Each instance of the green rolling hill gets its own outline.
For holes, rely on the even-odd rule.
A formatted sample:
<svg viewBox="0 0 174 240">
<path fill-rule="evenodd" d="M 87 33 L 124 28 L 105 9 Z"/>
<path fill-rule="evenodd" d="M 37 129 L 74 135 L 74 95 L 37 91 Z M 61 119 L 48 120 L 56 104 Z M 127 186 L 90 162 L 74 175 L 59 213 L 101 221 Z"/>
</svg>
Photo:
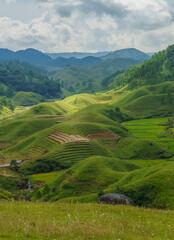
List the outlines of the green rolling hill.
<svg viewBox="0 0 174 240">
<path fill-rule="evenodd" d="M 173 45 L 155 55 L 151 59 L 130 68 L 113 79 L 112 88 L 109 92 L 90 94 L 77 94 L 55 102 L 46 102 L 35 105 L 17 117 L 0 122 L 0 164 L 18 160 L 22 161 L 17 168 L 18 173 L 25 178 L 30 179 L 34 189 L 29 195 L 33 201 L 88 202 L 97 202 L 100 195 L 111 192 L 116 192 L 125 194 L 133 200 L 136 205 L 148 207 L 174 209 L 173 200 L 173 188 L 174 134 L 173 107 L 174 103 L 173 61 Z M 1 194 L 10 198 L 12 193 L 20 190 L 19 186 L 6 189 L 4 184 L 0 184 Z M 28 195 L 25 185 L 22 190 Z M 69 67 L 65 71 L 73 70 L 73 67 Z M 42 181 L 37 181 L 42 173 Z M 18 181 L 19 176 L 12 176 Z"/>
</svg>

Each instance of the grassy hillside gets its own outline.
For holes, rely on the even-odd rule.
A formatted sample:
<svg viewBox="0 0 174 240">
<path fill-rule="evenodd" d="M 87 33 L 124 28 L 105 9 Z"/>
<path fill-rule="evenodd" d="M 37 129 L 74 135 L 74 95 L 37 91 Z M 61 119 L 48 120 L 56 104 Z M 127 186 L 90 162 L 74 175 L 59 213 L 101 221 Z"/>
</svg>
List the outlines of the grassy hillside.
<svg viewBox="0 0 174 240">
<path fill-rule="evenodd" d="M 108 188 L 106 191 L 107 192 L 115 191 L 113 190 L 119 188 L 119 192 L 131 197 L 136 204 L 142 206 L 148 207 L 165 208 L 174 209 L 173 200 L 173 182 L 174 180 L 173 175 L 173 171 L 174 165 L 172 161 L 167 163 L 160 164 L 153 166 L 140 169 L 130 173 Z"/>
<path fill-rule="evenodd" d="M 138 141 L 119 123 L 128 120 L 130 120 L 133 114 L 125 110 L 128 102 L 129 104 L 141 94 L 142 90 L 131 93 L 128 91 L 123 89 L 123 91 L 110 92 L 102 94 L 91 95 L 87 94 L 75 95 L 61 101 L 46 103 L 42 103 L 32 107 L 21 116 L 20 118 L 2 123 L 1 129 L 1 141 L 9 143 L 12 147 L 3 150 L 3 155 L 1 152 L 1 161 L 8 161 L 13 158 L 20 159 L 37 158 L 44 153 L 46 158 L 52 158 L 51 156 L 59 153 L 54 153 L 55 149 L 60 143 L 49 138 L 49 135 L 58 130 L 64 133 L 90 138 L 90 142 L 93 138 L 103 147 L 108 149 L 115 156 L 123 158 L 141 158 L 142 151 L 144 152 L 143 156 L 146 158 L 153 158 L 166 157 L 170 156 L 170 152 L 162 144 L 154 143 L 151 147 L 146 150 L 149 141 L 141 140 Z M 148 95 L 152 96 L 151 92 L 157 92 L 167 86 L 162 87 L 157 85 L 152 91 L 147 87 L 143 92 L 151 93 Z M 114 139 L 120 140 L 122 138 L 118 144 L 116 149 Z M 124 113 L 116 106 L 122 106 Z M 124 146 L 126 146 L 127 150 L 123 152 Z M 132 149 L 137 148 L 137 153 Z M 117 100 L 119 100 L 117 104 L 113 103 Z M 162 153 L 158 153 L 160 148 Z M 171 107 L 170 104 L 165 106 Z M 139 114 L 136 109 L 136 114 Z M 129 139 L 124 138 L 129 136 Z"/>
<path fill-rule="evenodd" d="M 42 96 L 39 94 L 31 92 L 27 92 L 19 91 L 21 92 L 17 92 L 13 98 L 13 100 L 17 106 L 30 106 L 38 104 L 38 103 L 46 101 L 46 99 Z"/>
<path fill-rule="evenodd" d="M 174 83 L 173 81 L 171 82 L 167 82 L 150 86 L 150 85 L 145 86 L 132 91 L 133 92 L 128 95 L 127 95 L 122 99 L 114 104 L 116 105 L 114 106 L 119 106 L 119 107 L 133 118 L 141 118 L 158 117 L 173 116 L 174 112 L 174 107 L 173 109 L 174 101 Z"/>
<path fill-rule="evenodd" d="M 149 139 L 149 140 L 165 144 L 166 146 L 172 150 L 174 149 L 174 144 L 172 130 L 172 120 L 171 120 L 168 118 L 149 118 L 151 119 L 146 119 L 136 120 L 125 122 L 123 124 L 129 131 L 132 135 L 132 136 L 136 137 L 140 139 Z"/>
<path fill-rule="evenodd" d="M 141 166 L 138 164 L 141 160 L 127 161 L 109 157 L 103 157 L 94 157 L 88 158 L 76 164 L 68 170 L 59 175 L 46 184 L 31 194 L 33 200 L 47 201 L 50 200 L 65 202 L 97 202 L 100 195 L 111 192 L 115 192 L 124 194 L 132 199 L 136 205 L 147 207 L 160 208 L 174 209 L 173 200 L 173 180 L 174 182 L 173 171 L 174 165 L 172 161 L 161 163 L 157 159 L 155 164 L 150 161 L 149 166 Z"/>
<path fill-rule="evenodd" d="M 58 239 L 62 240 L 75 239 L 80 239 L 87 240 L 91 239 L 102 240 L 113 240 L 117 239 L 134 240 L 139 240 L 154 239 L 158 240 L 165 239 L 174 239 L 174 234 L 172 228 L 174 214 L 173 211 L 166 211 L 152 210 L 140 208 L 120 206 L 110 206 L 95 204 L 71 204 L 49 203 L 14 203 L 0 202 L 0 214 L 1 218 L 0 223 L 1 224 L 0 235 L 1 239 L 13 240 L 14 236 L 18 239 L 40 239 L 45 240 Z"/>
<path fill-rule="evenodd" d="M 26 110 L 24 107 L 16 107 L 14 108 L 16 109 L 12 110 L 7 107 L 3 107 L 0 112 L 0 121 L 11 118 L 16 117 L 24 113 Z"/>
<path fill-rule="evenodd" d="M 117 160 L 119 159 L 97 156 L 99 157 L 91 157 L 79 162 L 80 163 L 76 164 L 71 168 L 54 179 L 49 183 L 49 182 L 37 191 L 32 194 L 33 200 L 58 200 L 64 198 L 80 197 L 86 195 L 98 193 L 105 188 L 111 184 L 119 180 L 123 175 L 124 177 L 124 172 L 133 170 L 139 168 L 134 164 L 124 161 L 124 162 Z"/>
<path fill-rule="evenodd" d="M 72 111 L 76 108 L 72 105 L 69 105 L 63 102 L 57 101 L 56 102 L 52 102 L 48 103 L 49 102 L 43 103 L 41 103 L 30 108 L 22 117 L 22 118 L 26 118 L 44 116 L 59 116 Z"/>
</svg>

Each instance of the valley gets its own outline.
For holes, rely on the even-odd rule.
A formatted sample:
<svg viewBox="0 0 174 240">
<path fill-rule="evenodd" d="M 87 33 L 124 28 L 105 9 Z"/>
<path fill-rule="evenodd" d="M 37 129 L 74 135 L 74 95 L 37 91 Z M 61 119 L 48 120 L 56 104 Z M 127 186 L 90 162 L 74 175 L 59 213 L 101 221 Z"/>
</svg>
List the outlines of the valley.
<svg viewBox="0 0 174 240">
<path fill-rule="evenodd" d="M 174 232 L 170 229 L 174 206 L 174 174 L 174 77 L 173 66 L 174 44 L 165 50 L 154 55 L 150 59 L 130 67 L 119 68 L 118 59 L 110 60 L 102 60 L 92 68 L 101 68 L 110 72 L 102 78 L 96 77 L 96 69 L 93 77 L 100 86 L 95 88 L 89 87 L 90 91 L 85 92 L 83 86 L 83 77 L 78 77 L 79 66 L 70 66 L 55 74 L 53 79 L 38 72 L 40 70 L 29 71 L 30 65 L 16 63 L 4 65 L 3 74 L 8 73 L 10 77 L 13 71 L 18 67 L 18 76 L 24 75 L 24 83 L 22 78 L 12 77 L 3 80 L 2 84 L 5 94 L 13 88 L 14 94 L 0 96 L 0 189 L 0 222 L 3 234 L 0 233 L 0 239 L 12 239 L 14 235 L 19 239 L 53 239 L 58 233 L 61 239 L 69 239 L 70 235 L 75 239 L 92 239 L 91 230 L 94 235 L 94 239 L 114 239 L 115 234 L 121 239 L 172 239 Z M 136 207 L 99 205 L 98 201 L 101 196 L 108 193 L 116 193 L 123 194 L 132 199 Z M 62 84 L 62 80 L 67 87 L 74 89 L 69 94 Z M 91 66 L 89 71 L 85 69 L 86 75 L 91 76 Z M 35 208 L 39 209 L 40 213 L 36 217 Z M 157 228 L 157 224 L 163 223 L 163 228 Z M 102 80 L 106 88 L 100 87 Z M 18 218 L 15 223 L 16 212 L 18 212 Z M 87 84 L 95 82 L 88 79 Z M 29 216 L 29 219 L 24 219 L 25 214 Z M 130 219 L 129 226 L 124 224 Z M 61 97 L 65 92 L 68 97 Z M 63 79 L 56 82 L 57 77 Z M 7 222 L 11 223 L 7 230 Z M 23 85 L 28 89 L 24 92 Z M 65 215 L 60 218 L 60 212 Z M 106 61 L 109 66 L 106 70 Z M 45 229 L 42 233 L 39 228 Z M 5 214 L 8 207 L 9 213 Z M 32 86 L 35 92 L 31 92 Z M 89 210 L 92 214 L 89 218 Z M 117 222 L 118 227 L 114 229 Z M 55 215 L 56 210 L 59 214 Z"/>
</svg>

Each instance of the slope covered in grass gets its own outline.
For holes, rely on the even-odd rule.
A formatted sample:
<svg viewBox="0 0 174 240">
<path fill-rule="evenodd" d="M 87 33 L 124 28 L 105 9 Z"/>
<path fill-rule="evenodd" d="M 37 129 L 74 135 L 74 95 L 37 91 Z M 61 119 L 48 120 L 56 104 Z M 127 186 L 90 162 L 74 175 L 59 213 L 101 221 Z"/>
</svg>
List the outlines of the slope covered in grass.
<svg viewBox="0 0 174 240">
<path fill-rule="evenodd" d="M 118 159 L 109 157 L 90 157 L 76 164 L 68 170 L 38 189 L 32 193 L 33 200 L 51 200 L 65 202 L 96 202 L 101 194 L 112 192 L 115 192 L 124 194 L 132 199 L 136 205 L 147 207 L 157 208 L 174 209 L 173 199 L 174 197 L 174 177 L 173 175 L 174 165 L 173 161 L 166 161 L 165 163 L 161 163 L 156 160 L 157 164 L 151 164 L 147 167 L 141 167 L 128 161 Z"/>
<path fill-rule="evenodd" d="M 40 108 L 40 104 L 28 110 L 24 115 L 17 119 L 10 120 L 1 124 L 0 131 L 3 142 L 4 141 L 14 145 L 4 151 L 3 149 L 3 154 L 0 154 L 1 160 L 6 161 L 10 160 L 13 158 L 17 160 L 20 159 L 32 159 L 37 158 L 43 154 L 48 154 L 52 155 L 58 154 L 59 149 L 61 149 L 60 142 L 53 141 L 55 139 L 50 139 L 50 135 L 57 131 L 61 131 L 62 133 L 71 135 L 75 136 L 79 135 L 81 139 L 85 137 L 89 134 L 94 134 L 107 131 L 115 133 L 116 140 L 120 136 L 127 136 L 127 129 L 120 124 L 109 118 L 108 107 L 101 104 L 98 106 L 93 105 L 92 112 L 90 106 L 85 109 L 83 109 L 76 113 L 72 117 L 69 113 L 66 117 L 55 115 L 47 115 L 50 113 L 56 114 L 55 113 L 52 108 L 49 108 L 49 104 L 44 103 L 44 111 L 42 116 L 40 111 L 38 114 L 34 114 L 34 109 Z M 53 106 L 57 107 L 61 106 L 62 110 L 64 106 L 65 112 L 72 109 L 75 107 L 65 102 L 55 102 Z M 51 106 L 54 103 L 50 103 Z M 102 143 L 100 144 L 104 147 Z"/>
<path fill-rule="evenodd" d="M 35 105 L 41 102 L 44 102 L 46 99 L 42 96 L 39 94 L 31 92 L 27 92 L 19 91 L 21 92 L 17 92 L 13 98 L 13 100 L 17 106 L 30 106 Z"/>
<path fill-rule="evenodd" d="M 143 87 L 139 88 L 128 95 L 113 105 L 118 106 L 133 118 L 141 118 L 158 117 L 173 116 L 174 112 L 174 107 L 173 109 L 174 101 L 174 82 L 167 82 L 159 84 L 158 84 L 151 86 L 150 85 Z"/>
<path fill-rule="evenodd" d="M 148 209 L 125 206 L 111 206 L 95 204 L 73 204 L 51 203 L 14 203 L 0 202 L 0 225 L 1 225 L 0 234 L 1 238 L 9 240 L 13 240 L 14 236 L 18 239 L 28 240 L 29 238 L 33 240 L 38 239 L 46 240 L 57 239 L 63 240 L 76 239 L 90 240 L 88 239 L 104 240 L 108 239 L 111 240 L 119 239 L 132 240 L 139 240 L 154 239 L 158 240 L 165 239 L 174 239 L 174 233 L 172 228 L 174 215 L 173 211 L 150 210 Z"/>
<path fill-rule="evenodd" d="M 45 116 L 54 115 L 62 115 L 70 111 L 74 110 L 74 107 L 65 103 L 57 101 L 58 102 L 42 103 L 41 103 L 30 108 L 22 117 L 33 117 L 41 115 L 47 115 Z"/>
<path fill-rule="evenodd" d="M 153 166 L 140 169 L 128 174 L 119 181 L 105 190 L 109 192 L 119 187 L 119 192 L 123 193 L 130 197 L 137 204 L 141 206 L 150 207 L 163 208 L 174 209 L 173 198 L 174 198 L 174 194 L 173 188 L 174 184 L 174 175 L 173 177 L 174 163 L 172 162 L 167 162 L 162 164 L 158 164 Z"/>
<path fill-rule="evenodd" d="M 140 158 L 145 159 L 162 159 L 169 158 L 173 156 L 173 151 L 171 151 L 168 147 L 168 146 L 163 143 L 158 143 L 150 139 L 148 140 L 137 139 L 131 138 L 124 138 L 126 139 L 122 139 L 118 142 L 117 147 L 114 152 L 115 152 L 115 156 L 116 156 L 121 159 L 136 159 Z"/>
<path fill-rule="evenodd" d="M 21 166 L 20 171 L 21 173 L 28 174 L 47 172 L 49 172 L 57 170 L 67 169 L 69 168 L 78 162 L 88 157 L 97 155 L 101 155 L 105 156 L 112 155 L 110 152 L 101 145 L 97 143 L 93 142 L 86 143 L 80 142 L 78 143 L 68 143 L 61 146 L 60 145 L 50 151 L 50 152 L 43 156 L 37 157 L 36 160 L 27 162 Z"/>
<path fill-rule="evenodd" d="M 113 156 L 129 159 L 130 158 L 141 158 L 154 159 L 171 157 L 171 153 L 164 145 L 153 142 L 151 145 L 151 141 L 139 140 L 131 136 L 128 130 L 119 122 L 130 120 L 129 112 L 128 114 L 123 113 L 115 104 L 94 104 L 98 101 L 104 101 L 106 95 L 98 95 L 94 96 L 86 94 L 81 94 L 70 97 L 62 101 L 58 101 L 53 103 L 43 103 L 32 107 L 18 119 L 14 120 L 10 120 L 1 124 L 0 128 L 1 138 L 3 141 L 13 145 L 2 152 L 0 155 L 2 161 L 8 161 L 12 159 L 35 159 L 39 160 L 44 158 L 48 165 L 49 161 L 54 159 L 56 163 L 59 158 L 59 151 L 62 151 L 62 147 L 59 142 L 54 141 L 54 139 L 50 139 L 50 135 L 57 131 L 70 135 L 90 138 L 89 141 L 97 142 L 106 152 L 111 151 Z M 55 170 L 56 168 L 48 167 L 49 171 Z M 98 133 L 101 137 L 96 137 Z M 123 97 L 122 102 L 126 101 Z M 67 115 L 63 117 L 61 114 Z M 67 167 L 72 165 L 64 165 Z M 80 158 L 84 159 L 86 156 Z M 106 97 L 106 103 L 108 100 Z"/>
<path fill-rule="evenodd" d="M 148 119 L 134 120 L 122 123 L 129 131 L 132 135 L 134 137 L 136 137 L 140 139 L 144 139 L 161 143 L 165 145 L 172 151 L 174 151 L 174 143 L 172 131 L 172 119 L 168 118 L 152 118 Z"/>
<path fill-rule="evenodd" d="M 32 195 L 34 199 L 51 200 L 57 200 L 63 198 L 82 196 L 90 194 L 99 192 L 111 184 L 119 180 L 123 175 L 124 177 L 124 172 L 133 170 L 139 168 L 134 164 L 124 161 L 120 161 L 116 158 L 96 156 L 95 157 L 91 157 L 83 160 L 76 164 L 71 168 L 50 182 L 34 193 Z"/>
</svg>

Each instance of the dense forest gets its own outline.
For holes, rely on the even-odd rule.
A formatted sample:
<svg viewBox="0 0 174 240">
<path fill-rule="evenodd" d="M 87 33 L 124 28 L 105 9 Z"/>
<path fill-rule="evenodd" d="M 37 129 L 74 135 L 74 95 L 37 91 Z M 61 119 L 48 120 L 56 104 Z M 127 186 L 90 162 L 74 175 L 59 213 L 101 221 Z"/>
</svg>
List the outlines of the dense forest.
<svg viewBox="0 0 174 240">
<path fill-rule="evenodd" d="M 1 110 L 4 108 L 2 107 L 6 107 L 13 111 L 15 107 L 15 105 L 13 101 L 11 100 L 13 99 L 10 99 L 4 96 L 2 98 L 0 95 L 0 112 L 1 114 Z"/>
<path fill-rule="evenodd" d="M 5 96 L 9 98 L 12 98 L 18 91 L 33 92 L 39 94 L 47 98 L 56 98 L 60 97 L 61 91 L 61 89 L 59 83 L 48 78 L 45 74 L 41 74 L 41 69 L 38 69 L 30 65 L 25 63 L 13 62 L 4 62 L 0 64 L 0 96 Z"/>
<path fill-rule="evenodd" d="M 168 81 L 173 81 L 174 79 L 174 45 L 170 45 L 167 49 L 162 51 L 157 54 L 153 55 L 151 59 L 148 62 L 147 60 L 135 66 L 130 67 L 128 70 L 114 78 L 113 77 L 113 82 L 110 86 L 110 88 L 119 88 L 129 84 L 129 89 L 133 89 L 141 86 L 148 85 L 156 84 Z"/>
</svg>

